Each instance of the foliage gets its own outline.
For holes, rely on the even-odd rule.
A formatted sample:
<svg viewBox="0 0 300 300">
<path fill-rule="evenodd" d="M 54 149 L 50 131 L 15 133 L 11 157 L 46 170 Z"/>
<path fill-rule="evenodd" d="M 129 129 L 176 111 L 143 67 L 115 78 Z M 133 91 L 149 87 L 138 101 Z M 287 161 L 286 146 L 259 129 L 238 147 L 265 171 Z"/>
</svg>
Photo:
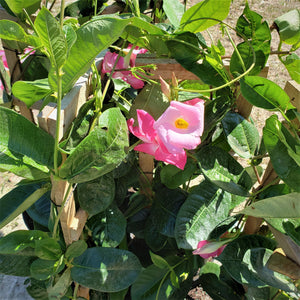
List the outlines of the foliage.
<svg viewBox="0 0 300 300">
<path fill-rule="evenodd" d="M 57 17 L 41 1 L 0 0 L 7 12 L 17 17 L 19 21 L 0 20 L 0 38 L 19 51 L 31 46 L 35 52 L 22 63 L 25 70 L 23 80 L 14 82 L 10 92 L 30 108 L 38 101 L 43 102 L 41 110 L 51 102 L 57 106 L 56 130 L 53 137 L 18 113 L 12 103 L 0 105 L 0 170 L 12 172 L 24 179 L 17 186 L 1 198 L 0 229 L 22 212 L 32 219 L 32 229 L 12 232 L 0 239 L 0 273 L 29 277 L 27 291 L 34 299 L 76 299 L 79 285 L 89 288 L 92 299 L 184 299 L 192 287 L 199 284 L 215 299 L 254 299 L 299 299 L 298 280 L 283 265 L 273 270 L 270 263 L 278 244 L 276 230 L 281 234 L 280 247 L 286 250 L 286 245 L 299 250 L 300 244 L 300 159 L 299 114 L 285 91 L 273 82 L 259 76 L 271 53 L 271 30 L 267 22 L 246 3 L 242 15 L 237 19 L 235 29 L 226 24 L 231 0 L 204 0 L 188 9 L 179 1 L 163 0 L 160 6 L 151 7 L 151 1 L 117 1 L 112 5 L 119 13 L 100 14 L 108 8 L 105 1 L 76 1 L 65 8 L 63 4 Z M 299 83 L 299 58 L 295 52 L 299 47 L 299 10 L 294 10 L 275 19 L 272 29 L 276 28 L 280 37 L 278 57 L 293 79 Z M 65 135 L 60 140 L 60 111 L 64 97 L 84 74 L 90 74 L 92 92 Z M 197 76 L 199 81 L 178 81 L 175 74 L 170 78 L 152 79 L 151 75 L 158 58 L 167 56 Z M 249 115 L 241 115 L 236 100 L 241 97 L 249 104 L 274 113 L 265 122 L 262 137 Z M 217 25 L 233 44 L 229 68 L 224 65 L 225 50 L 220 40 L 210 44 L 200 33 Z M 264 157 L 270 157 L 275 179 L 266 183 L 260 179 L 261 164 Z M 269 227 L 262 226 L 257 233 L 246 231 L 252 217 L 264 218 Z M 143 66 L 135 65 L 136 55 L 140 52 L 155 57 L 150 65 Z M 243 40 L 238 45 L 234 45 L 231 36 L 233 32 Z M 279 52 L 283 43 L 290 46 L 289 54 Z M 104 60 L 105 70 L 94 61 L 100 55 Z M 71 232 L 72 242 L 66 236 L 65 223 Z M 295 250 L 292 259 L 299 263 L 299 252 Z M 150 16 L 143 13 L 150 7 Z M 70 214 L 77 209 L 76 217 Z M 145 157 L 140 151 L 148 153 Z"/>
</svg>

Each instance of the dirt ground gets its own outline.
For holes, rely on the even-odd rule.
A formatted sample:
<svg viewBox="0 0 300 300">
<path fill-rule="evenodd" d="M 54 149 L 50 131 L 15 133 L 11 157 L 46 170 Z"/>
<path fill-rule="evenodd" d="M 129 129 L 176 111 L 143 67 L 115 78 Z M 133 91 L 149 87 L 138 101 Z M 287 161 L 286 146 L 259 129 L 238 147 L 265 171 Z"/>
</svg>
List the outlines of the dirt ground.
<svg viewBox="0 0 300 300">
<path fill-rule="evenodd" d="M 296 8 L 300 9 L 300 0 L 248 0 L 250 8 L 256 12 L 264 16 L 270 25 L 275 18 L 292 9 Z M 0 300 L 28 300 L 32 298 L 27 293 L 23 284 L 25 278 L 21 278 L 12 276 L 7 276 L 0 274 Z M 290 79 L 288 72 L 284 68 L 281 63 L 275 55 L 271 55 L 268 62 L 269 67 L 268 78 L 284 88 L 286 81 Z M 13 188 L 20 179 L 14 175 L 6 172 L 0 174 L 0 197 Z M 230 12 L 228 17 L 225 21 L 230 25 L 234 26 L 237 19 L 243 11 L 245 0 L 233 0 Z M 5 235 L 12 231 L 26 228 L 21 215 L 9 224 L 0 230 L 0 237 Z M 261 132 L 263 126 L 266 118 L 271 114 L 255 107 L 252 112 L 252 116 L 258 127 Z M 207 300 L 211 299 L 200 287 L 190 292 L 190 297 L 193 299 L 198 299 Z M 277 32 L 273 31 L 272 34 L 272 49 L 273 51 L 277 50 L 278 41 L 279 41 Z M 231 55 L 232 49 L 228 40 L 225 39 L 221 41 L 228 51 L 226 54 Z M 218 27 L 210 28 L 210 33 L 215 39 L 220 36 Z M 191 6 L 199 2 L 199 0 L 192 0 L 188 2 L 190 7 Z M 234 39 L 236 39 L 232 33 Z"/>
</svg>

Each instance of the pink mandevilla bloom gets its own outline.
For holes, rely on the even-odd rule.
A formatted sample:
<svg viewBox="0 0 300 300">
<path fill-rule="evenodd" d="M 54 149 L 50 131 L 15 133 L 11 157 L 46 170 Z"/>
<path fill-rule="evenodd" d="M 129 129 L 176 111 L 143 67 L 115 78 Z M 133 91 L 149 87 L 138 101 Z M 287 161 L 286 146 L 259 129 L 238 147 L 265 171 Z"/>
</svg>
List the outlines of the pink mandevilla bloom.
<svg viewBox="0 0 300 300">
<path fill-rule="evenodd" d="M 137 110 L 137 118 L 139 126 L 133 126 L 134 122 L 133 118 L 128 120 L 127 122 L 130 132 L 143 141 L 145 143 L 135 146 L 134 150 L 143 152 L 152 155 L 157 160 L 163 161 L 174 165 L 183 170 L 186 162 L 186 154 L 183 149 L 178 153 L 169 153 L 164 144 L 160 141 L 156 131 L 153 127 L 155 121 L 152 116 L 143 110 Z"/>
<path fill-rule="evenodd" d="M 217 249 L 216 251 L 212 252 L 203 253 L 204 252 L 200 250 L 204 247 L 202 246 L 209 244 L 210 242 L 206 240 L 202 240 L 204 241 L 200 241 L 197 246 L 197 249 L 194 251 L 193 252 L 194 255 L 200 255 L 202 258 L 207 259 L 211 257 L 215 257 L 220 255 L 223 251 L 226 246 L 227 245 L 224 245 Z M 199 253 L 200 251 L 201 253 Z"/>
<path fill-rule="evenodd" d="M 0 57 L 2 60 L 4 66 L 6 70 L 9 70 L 5 54 L 5 51 L 4 50 L 0 50 Z M 4 90 L 4 87 L 2 82 L 0 78 L 0 90 Z"/>
<path fill-rule="evenodd" d="M 121 79 L 130 84 L 133 88 L 138 89 L 142 88 L 144 86 L 144 82 L 133 75 L 131 71 L 124 71 L 124 69 L 126 69 L 130 67 L 134 67 L 137 54 L 143 53 L 147 52 L 147 49 L 138 49 L 138 47 L 136 47 L 132 52 L 129 62 L 126 62 L 124 57 L 120 56 L 115 68 L 115 72 L 113 73 L 112 77 L 116 79 Z M 104 58 L 102 66 L 102 73 L 110 73 L 112 70 L 118 55 L 117 53 L 107 52 Z M 128 54 L 132 47 L 132 45 L 129 45 L 126 49 L 122 51 Z"/>
<path fill-rule="evenodd" d="M 185 102 L 171 101 L 170 105 L 167 109 L 155 123 L 154 127 L 160 139 L 170 153 L 177 153 L 185 149 L 191 150 L 196 148 L 201 142 L 200 136 L 202 135 L 204 128 L 204 100 L 197 98 Z"/>
</svg>

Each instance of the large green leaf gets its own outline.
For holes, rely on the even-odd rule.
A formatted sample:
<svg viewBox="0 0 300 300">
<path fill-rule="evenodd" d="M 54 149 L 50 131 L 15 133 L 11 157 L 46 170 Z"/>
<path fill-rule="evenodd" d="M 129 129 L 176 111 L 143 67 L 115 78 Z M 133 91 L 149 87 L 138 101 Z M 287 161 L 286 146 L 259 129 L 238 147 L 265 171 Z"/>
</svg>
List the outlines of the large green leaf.
<svg viewBox="0 0 300 300">
<path fill-rule="evenodd" d="M 35 241 L 35 252 L 38 257 L 42 259 L 49 260 L 57 260 L 61 257 L 62 253 L 62 250 L 60 245 L 56 239 L 50 238 L 46 238 L 44 239 Z"/>
<path fill-rule="evenodd" d="M 174 25 L 175 28 L 179 27 L 180 23 L 180 21 L 184 12 L 184 7 L 182 3 L 181 3 L 177 0 L 167 0 L 163 1 L 163 9 L 172 25 Z"/>
<path fill-rule="evenodd" d="M 175 233 L 175 237 L 179 248 L 188 249 L 196 249 L 199 241 L 207 240 L 210 233 L 213 229 L 227 217 L 230 209 L 231 199 L 230 194 L 220 189 L 215 185 L 208 181 L 204 181 L 193 189 L 180 209 L 176 218 Z"/>
<path fill-rule="evenodd" d="M 44 7 L 42 7 L 35 20 L 35 28 L 41 40 L 43 45 L 46 49 L 49 58 L 55 69 L 55 72 L 58 72 L 59 68 L 63 65 L 66 60 L 67 52 L 67 44 L 62 30 L 58 22 L 52 14 Z"/>
<path fill-rule="evenodd" d="M 107 110 L 100 116 L 98 125 L 75 149 L 69 156 L 61 168 L 59 173 L 62 178 L 66 178 L 72 182 L 82 182 L 89 181 L 108 173 L 118 166 L 126 155 L 124 148 L 128 146 L 128 137 L 126 120 L 125 119 L 118 108 L 112 108 Z"/>
<path fill-rule="evenodd" d="M 132 286 L 131 293 L 132 300 L 144 300 L 167 299 L 184 299 L 186 296 L 190 287 L 192 279 L 192 276 L 188 276 L 188 278 L 184 278 L 184 276 L 179 276 L 185 273 L 186 275 L 190 275 L 191 266 L 189 261 L 183 259 L 175 256 L 170 257 L 166 257 L 165 259 L 167 263 L 174 268 L 172 273 L 168 267 L 165 268 L 159 267 L 153 264 L 149 266 L 141 272 L 139 276 Z M 176 283 L 177 287 L 175 285 L 173 280 L 172 282 L 171 274 L 178 279 Z"/>
<path fill-rule="evenodd" d="M 237 281 L 242 284 L 247 284 L 254 287 L 262 287 L 270 285 L 286 291 L 296 291 L 295 286 L 288 281 L 288 277 L 285 276 L 268 269 L 266 265 L 268 260 L 276 246 L 276 242 L 262 236 L 249 235 L 240 237 L 226 246 L 221 255 L 217 258 L 222 264 L 228 273 Z"/>
<path fill-rule="evenodd" d="M 27 209 L 45 194 L 51 187 L 47 184 L 39 189 L 34 185 L 29 185 L 19 186 L 14 189 L 5 195 L 0 199 L 0 204 L 1 208 L 0 213 L 0 229 L 7 224 Z"/>
<path fill-rule="evenodd" d="M 182 30 L 194 32 L 199 32 L 204 30 L 218 23 L 220 21 L 213 20 L 209 20 L 209 18 L 220 20 L 224 20 L 228 15 L 231 2 L 230 0 L 220 0 L 216 1 L 210 0 L 204 0 L 188 9 L 183 15 L 181 21 L 180 25 Z"/>
<path fill-rule="evenodd" d="M 273 82 L 265 78 L 257 76 L 246 76 L 240 80 L 241 87 L 241 91 L 243 95 L 246 99 L 248 101 L 255 106 L 269 110 L 280 109 L 284 111 L 292 107 L 290 103 L 290 99 L 286 93 L 283 89 Z"/>
<path fill-rule="evenodd" d="M 0 107 L 0 141 L 1 151 L 5 153 L 6 149 L 14 153 L 14 155 L 19 156 L 19 162 L 22 164 L 21 156 L 28 157 L 38 163 L 46 166 L 49 168 L 53 168 L 54 163 L 53 158 L 54 141 L 53 137 L 48 134 L 44 131 L 36 126 L 25 118 L 12 110 Z M 0 161 L 2 164 L 2 156 L 0 156 Z M 26 164 L 30 163 L 29 159 L 26 163 Z M 4 155 L 4 161 L 7 159 Z M 36 168 L 36 165 L 32 166 Z"/>
<path fill-rule="evenodd" d="M 100 291 L 107 292 L 115 292 L 120 291 L 130 286 L 137 278 L 141 270 L 141 266 L 136 256 L 129 251 L 111 248 L 101 248 L 95 247 L 87 249 L 80 257 L 75 258 L 73 262 L 74 266 L 71 271 L 71 276 L 73 280 L 86 287 Z"/>
<path fill-rule="evenodd" d="M 127 223 L 125 218 L 121 212 L 116 205 L 112 205 L 104 211 L 96 215 L 89 219 L 87 223 L 87 227 L 91 230 L 93 240 L 97 246 L 108 247 L 116 247 L 120 244 L 124 237 L 126 232 L 126 227 Z"/>
<path fill-rule="evenodd" d="M 253 216 L 257 217 L 266 218 L 300 218 L 300 203 L 299 201 L 300 197 L 300 193 L 290 193 L 290 194 L 279 196 L 273 197 L 258 201 L 258 202 L 254 203 L 242 210 L 242 213 Z"/>
<path fill-rule="evenodd" d="M 38 258 L 38 259 L 33 262 L 30 267 L 30 276 L 38 280 L 46 280 L 50 278 L 52 276 L 59 273 L 64 267 L 64 263 L 61 261 L 50 260 L 46 260 Z"/>
<path fill-rule="evenodd" d="M 167 237 L 174 237 L 174 233 L 176 218 L 178 212 L 181 206 L 186 198 L 186 194 L 180 189 L 169 189 L 165 187 L 161 187 L 155 194 L 155 200 L 151 210 L 150 216 L 148 218 L 146 223 L 145 234 L 145 238 L 146 242 L 154 251 L 163 246 L 167 239 Z"/>
<path fill-rule="evenodd" d="M 35 36 L 33 35 L 28 35 L 21 26 L 17 23 L 13 21 L 7 20 L 0 20 L 0 38 L 3 39 L 26 43 L 34 47 L 39 47 L 41 44 L 40 40 Z"/>
<path fill-rule="evenodd" d="M 226 136 L 229 144 L 236 153 L 240 156 L 244 158 L 250 158 L 254 155 L 257 148 L 259 144 L 259 135 L 258 131 L 254 125 L 246 120 L 242 116 L 237 113 L 232 112 L 228 112 L 222 122 L 223 129 Z"/>
<path fill-rule="evenodd" d="M 137 96 L 134 101 L 133 105 L 132 105 L 130 110 L 129 115 L 132 118 L 137 119 L 136 111 L 137 109 L 141 109 L 147 111 L 155 120 L 159 118 L 163 112 L 167 109 L 169 105 L 169 101 L 166 96 L 162 93 L 160 86 L 155 84 L 147 84 Z"/>
<path fill-rule="evenodd" d="M 289 73 L 289 74 L 293 80 L 300 84 L 300 58 L 296 53 L 292 53 L 292 54 L 287 55 L 285 59 L 281 59 L 284 64 Z"/>
<path fill-rule="evenodd" d="M 282 180 L 289 186 L 296 191 L 300 193 L 300 155 L 299 151 L 300 147 L 299 143 L 281 123 L 276 115 L 272 115 L 271 117 L 266 120 L 266 124 L 263 130 L 263 138 L 266 148 L 269 153 L 271 161 L 275 171 Z"/>
<path fill-rule="evenodd" d="M 63 74 L 63 91 L 66 92 L 72 87 L 79 77 L 87 71 L 97 55 L 107 48 L 117 40 L 123 31 L 126 25 L 130 23 L 130 19 L 123 19 L 116 17 L 106 16 L 102 16 L 93 19 L 82 26 L 76 31 L 77 38 L 70 51 L 67 60 L 66 60 L 62 70 Z M 51 85 L 55 87 L 56 83 L 54 74 L 50 74 L 49 80 Z"/>
<path fill-rule="evenodd" d="M 80 183 L 77 187 L 77 195 L 80 206 L 82 208 L 91 216 L 95 215 L 103 211 L 108 208 L 108 207 L 112 202 L 115 196 L 115 183 L 111 173 L 105 175 L 91 181 Z"/>
<path fill-rule="evenodd" d="M 14 14 L 19 15 L 23 13 L 23 9 L 27 9 L 26 10 L 29 15 L 33 13 L 39 8 L 41 1 L 42 0 L 5 0 L 5 1 L 10 9 Z"/>
<path fill-rule="evenodd" d="M 35 103 L 36 102 L 51 94 L 52 92 L 48 83 L 48 79 L 41 79 L 32 82 L 30 81 L 18 81 L 13 84 L 12 91 L 15 97 L 26 103 L 27 107 L 29 107 Z"/>
<path fill-rule="evenodd" d="M 243 167 L 229 154 L 225 151 L 217 147 L 211 147 L 207 146 L 199 150 L 196 155 L 203 173 L 208 179 L 221 188 L 230 193 L 237 195 L 244 196 L 248 196 L 248 192 L 252 185 L 252 181 L 250 177 Z"/>
</svg>

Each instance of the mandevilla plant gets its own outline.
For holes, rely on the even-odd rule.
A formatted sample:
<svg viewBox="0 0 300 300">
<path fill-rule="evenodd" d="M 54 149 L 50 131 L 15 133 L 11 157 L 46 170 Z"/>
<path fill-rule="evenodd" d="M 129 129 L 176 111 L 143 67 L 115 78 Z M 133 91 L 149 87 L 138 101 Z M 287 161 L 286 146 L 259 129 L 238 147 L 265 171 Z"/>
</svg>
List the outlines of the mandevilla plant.
<svg viewBox="0 0 300 300">
<path fill-rule="evenodd" d="M 188 9 L 177 0 L 154 1 L 154 7 L 149 6 L 149 1 L 116 1 L 117 13 L 101 14 L 111 7 L 103 1 L 77 1 L 66 7 L 63 0 L 57 17 L 51 10 L 55 1 L 40 1 L 0 0 L 1 5 L 18 21 L 0 20 L 0 36 L 6 48 L 26 54 L 22 58 L 22 80 L 9 82 L 4 66 L 0 64 L 4 103 L 0 107 L 0 170 L 12 172 L 22 178 L 15 188 L 0 199 L 0 229 L 22 213 L 27 222 L 29 230 L 18 230 L 0 238 L 0 273 L 27 277 L 27 291 L 35 299 L 127 299 L 138 300 L 191 299 L 191 290 L 200 285 L 214 299 L 299 299 L 300 247 L 300 162 L 299 113 L 286 92 L 274 82 L 260 76 L 271 54 L 271 30 L 278 30 L 280 44 L 276 53 L 293 80 L 299 83 L 299 58 L 295 52 L 299 47 L 299 11 L 295 10 L 277 18 L 271 27 L 245 2 L 244 10 L 234 28 L 225 23 L 232 0 L 203 0 Z M 63 98 L 86 72 L 90 75 L 92 90 L 65 134 L 61 134 L 64 123 L 61 113 Z M 20 98 L 29 108 L 40 100 L 42 110 L 51 102 L 57 109 L 55 131 L 46 132 L 17 112 L 12 97 Z M 159 57 L 172 58 L 199 80 L 179 80 L 176 71 L 168 77 L 153 77 Z M 233 46 L 228 67 L 224 62 L 225 49 L 220 41 L 207 43 L 201 33 L 217 24 Z M 241 110 L 246 104 L 276 113 L 266 119 L 261 137 L 253 119 Z M 136 64 L 137 56 L 153 57 L 149 65 Z M 268 158 L 271 162 L 262 177 L 262 158 Z M 232 34 L 239 35 L 241 42 L 234 45 Z M 289 51 L 280 51 L 283 43 L 290 47 Z M 99 65 L 96 58 L 103 57 Z"/>
</svg>

